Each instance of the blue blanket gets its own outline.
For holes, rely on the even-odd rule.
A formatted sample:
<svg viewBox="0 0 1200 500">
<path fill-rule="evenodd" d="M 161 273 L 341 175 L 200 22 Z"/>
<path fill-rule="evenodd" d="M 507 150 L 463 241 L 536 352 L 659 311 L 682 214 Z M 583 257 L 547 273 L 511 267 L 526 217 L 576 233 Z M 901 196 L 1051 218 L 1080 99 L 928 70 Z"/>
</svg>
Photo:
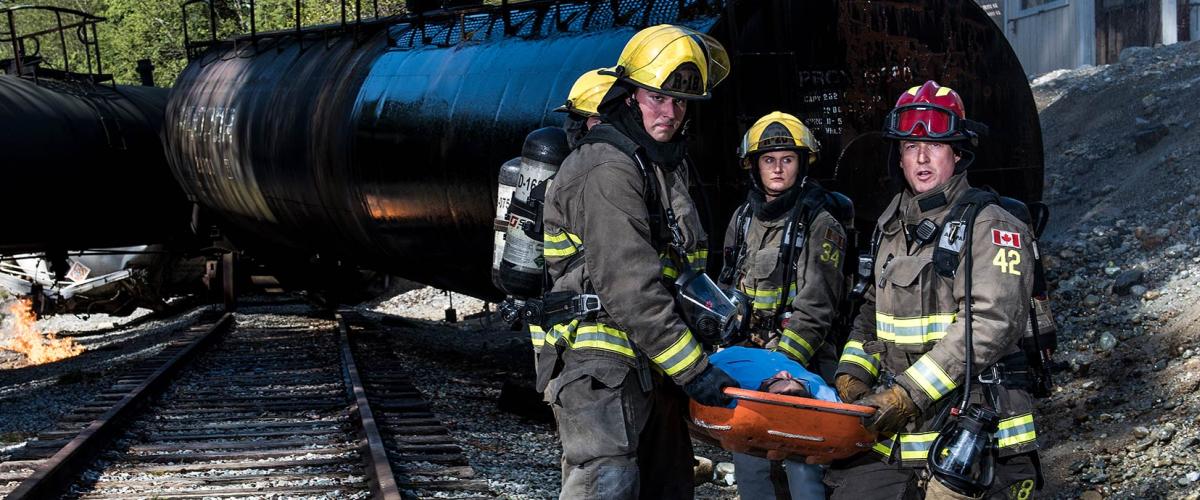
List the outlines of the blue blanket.
<svg viewBox="0 0 1200 500">
<path fill-rule="evenodd" d="M 763 381 L 782 371 L 787 371 L 796 379 L 802 381 L 816 399 L 833 402 L 840 402 L 835 389 L 831 388 L 817 375 L 810 372 L 801 365 L 784 354 L 759 348 L 737 347 L 730 347 L 710 356 L 710 362 L 723 370 L 736 380 L 742 389 L 757 390 Z"/>
</svg>

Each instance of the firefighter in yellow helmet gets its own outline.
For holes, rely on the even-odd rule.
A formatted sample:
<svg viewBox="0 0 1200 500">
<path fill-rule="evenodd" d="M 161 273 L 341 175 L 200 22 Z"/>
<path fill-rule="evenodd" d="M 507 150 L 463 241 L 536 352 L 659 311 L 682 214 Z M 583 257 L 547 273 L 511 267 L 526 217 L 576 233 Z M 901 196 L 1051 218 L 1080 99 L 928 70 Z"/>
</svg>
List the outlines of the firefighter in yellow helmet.
<svg viewBox="0 0 1200 500">
<path fill-rule="evenodd" d="M 835 386 L 843 400 L 879 408 L 864 424 L 879 435 L 879 441 L 846 468 L 831 470 L 827 477 L 836 499 L 887 498 L 1030 498 L 1039 478 L 1030 366 L 1020 344 L 1029 324 L 1035 258 L 1029 227 L 999 204 L 995 194 L 970 187 L 966 175 L 982 126 L 967 120 L 963 101 L 956 91 L 929 81 L 902 94 L 886 119 L 883 136 L 893 142 L 889 170 L 904 186 L 879 217 L 873 238 L 873 278 L 842 355 Z"/>
<path fill-rule="evenodd" d="M 736 211 L 725 234 L 726 266 L 720 280 L 751 297 L 753 311 L 750 327 L 750 344 L 784 353 L 801 366 L 831 382 L 838 358 L 831 330 L 838 310 L 839 298 L 846 294 L 843 266 L 846 236 L 841 224 L 830 212 L 831 194 L 808 177 L 809 166 L 817 162 L 820 146 L 810 130 L 796 116 L 774 111 L 757 120 L 746 133 L 739 149 L 742 165 L 748 170 L 753 185 L 745 203 Z M 768 459 L 733 453 L 739 493 L 742 498 L 777 498 L 770 476 L 772 464 Z M 821 466 L 805 464 L 802 459 L 785 461 L 790 498 L 824 498 Z"/>
<path fill-rule="evenodd" d="M 707 238 L 688 190 L 687 142 L 681 131 L 693 100 L 709 98 L 711 89 L 729 72 L 727 53 L 715 39 L 687 28 L 662 24 L 641 30 L 630 39 L 610 73 L 617 80 L 598 106 L 603 123 L 596 125 L 563 163 L 547 193 L 544 217 L 544 254 L 551 287 L 542 299 L 541 334 L 532 338 L 538 361 L 538 386 L 554 410 L 563 450 L 561 498 L 691 498 L 693 494 L 693 453 L 686 424 L 687 394 L 708 406 L 727 403 L 723 388 L 735 384 L 726 374 L 708 363 L 698 328 L 676 307 L 674 279 L 706 266 Z"/>
<path fill-rule="evenodd" d="M 601 101 L 611 88 L 616 79 L 609 68 L 601 68 L 586 72 L 578 78 L 570 89 L 566 102 L 554 110 L 566 114 L 563 127 L 567 132 L 568 140 L 572 147 L 579 142 L 590 129 L 601 122 L 599 107 Z"/>
</svg>

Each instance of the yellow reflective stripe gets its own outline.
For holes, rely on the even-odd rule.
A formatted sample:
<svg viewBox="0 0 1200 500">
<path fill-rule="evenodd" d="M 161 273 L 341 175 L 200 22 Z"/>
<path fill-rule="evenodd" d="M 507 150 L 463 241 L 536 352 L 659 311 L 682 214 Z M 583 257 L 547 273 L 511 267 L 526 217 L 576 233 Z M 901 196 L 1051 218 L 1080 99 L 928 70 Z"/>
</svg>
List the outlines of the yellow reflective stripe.
<svg viewBox="0 0 1200 500">
<path fill-rule="evenodd" d="M 568 241 L 576 245 L 581 245 L 582 241 L 580 237 L 572 233 L 565 231 L 558 234 L 555 234 L 544 232 L 544 242 L 548 244 L 552 243 L 556 244 L 560 244 Z"/>
<path fill-rule="evenodd" d="M 852 340 L 847 342 L 840 358 L 840 362 L 845 363 L 852 363 L 863 368 L 874 377 L 878 377 L 880 362 L 880 354 L 874 354 L 868 355 L 865 351 L 861 341 Z"/>
<path fill-rule="evenodd" d="M 751 289 L 746 292 L 753 298 L 753 309 L 774 309 L 778 304 L 781 288 L 765 288 L 763 289 Z"/>
<path fill-rule="evenodd" d="M 660 253 L 659 256 L 662 269 L 662 275 L 669 279 L 674 279 L 680 275 L 667 253 Z"/>
<path fill-rule="evenodd" d="M 580 321 L 577 319 L 565 324 L 555 324 L 549 333 L 548 331 L 545 339 L 547 344 L 555 344 L 560 339 L 568 339 L 574 336 L 574 333 L 578 327 Z"/>
<path fill-rule="evenodd" d="M 901 454 L 901 461 L 926 460 L 933 440 L 940 434 L 937 432 L 900 434 Z"/>
<path fill-rule="evenodd" d="M 772 288 L 752 289 L 743 287 L 743 291 L 749 296 L 754 299 L 753 304 L 754 309 L 773 309 L 779 306 L 782 293 L 782 287 Z M 789 288 L 788 299 L 788 305 L 795 299 L 796 293 L 796 288 L 794 282 Z"/>
<path fill-rule="evenodd" d="M 996 436 L 998 446 L 1003 448 L 1028 443 L 1036 440 L 1033 415 L 1031 413 L 1005 419 L 1000 421 Z"/>
<path fill-rule="evenodd" d="M 540 326 L 533 324 L 528 325 L 531 337 L 531 341 L 535 349 L 540 348 L 545 345 L 546 333 Z"/>
<path fill-rule="evenodd" d="M 568 338 L 569 345 L 574 349 L 587 348 L 593 348 L 615 352 L 630 357 L 636 357 L 632 345 L 624 331 L 601 324 L 579 327 L 572 338 Z"/>
<path fill-rule="evenodd" d="M 708 249 L 701 249 L 687 254 L 687 258 L 693 270 L 699 272 L 705 270 L 707 262 L 708 253 Z"/>
<path fill-rule="evenodd" d="M 894 445 L 895 437 L 894 435 L 877 442 L 873 445 L 872 450 L 886 457 L 890 457 L 892 453 L 892 449 Z"/>
<path fill-rule="evenodd" d="M 922 357 L 903 373 L 909 377 L 918 384 L 933 401 L 938 400 L 956 388 L 957 384 L 950 378 L 940 366 L 926 355 Z"/>
<path fill-rule="evenodd" d="M 702 349 L 700 343 L 696 341 L 690 330 L 685 329 L 680 337 L 668 348 L 652 358 L 655 363 L 661 367 L 668 376 L 673 376 L 691 367 L 702 354 Z"/>
<path fill-rule="evenodd" d="M 952 313 L 948 314 L 936 314 L 911 318 L 897 318 L 891 315 L 876 311 L 876 318 L 877 337 L 881 340 L 893 342 L 898 344 L 919 345 L 937 341 L 944 338 L 950 325 L 955 321 L 956 315 Z"/>
<path fill-rule="evenodd" d="M 630 357 L 636 356 L 631 342 L 625 332 L 599 323 L 580 326 L 580 320 L 576 319 L 568 323 L 557 324 L 545 335 L 545 343 L 553 345 L 561 338 L 570 349 L 596 349 L 609 351 Z"/>
<path fill-rule="evenodd" d="M 779 347 L 789 353 L 802 365 L 807 365 L 815 350 L 812 345 L 797 333 L 789 329 L 785 328 L 780 339 Z"/>
<path fill-rule="evenodd" d="M 708 252 L 707 248 L 687 253 L 685 257 L 693 271 L 700 272 L 704 271 L 707 263 Z M 659 255 L 662 268 L 662 275 L 670 279 L 679 277 L 679 272 L 675 267 L 673 262 L 668 253 L 660 253 Z"/>
<path fill-rule="evenodd" d="M 582 244 L 581 240 L 578 236 L 568 232 L 564 231 L 559 234 L 554 234 L 546 232 L 543 233 L 543 255 L 549 258 L 568 257 L 577 253 L 579 248 Z"/>
</svg>

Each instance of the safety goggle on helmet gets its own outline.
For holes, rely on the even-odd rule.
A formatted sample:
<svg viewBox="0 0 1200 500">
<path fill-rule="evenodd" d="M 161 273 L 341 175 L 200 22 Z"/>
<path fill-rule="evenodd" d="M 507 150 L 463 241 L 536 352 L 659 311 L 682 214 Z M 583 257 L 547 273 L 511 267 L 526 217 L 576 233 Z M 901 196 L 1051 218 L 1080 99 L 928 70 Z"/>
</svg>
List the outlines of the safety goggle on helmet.
<svg viewBox="0 0 1200 500">
<path fill-rule="evenodd" d="M 965 119 L 965 109 L 961 97 L 951 88 L 942 86 L 931 80 L 920 86 L 911 88 L 899 97 L 895 107 L 886 116 L 884 124 L 884 136 L 889 139 L 939 141 L 956 141 L 972 139 L 976 134 L 972 131 L 974 123 Z"/>
</svg>

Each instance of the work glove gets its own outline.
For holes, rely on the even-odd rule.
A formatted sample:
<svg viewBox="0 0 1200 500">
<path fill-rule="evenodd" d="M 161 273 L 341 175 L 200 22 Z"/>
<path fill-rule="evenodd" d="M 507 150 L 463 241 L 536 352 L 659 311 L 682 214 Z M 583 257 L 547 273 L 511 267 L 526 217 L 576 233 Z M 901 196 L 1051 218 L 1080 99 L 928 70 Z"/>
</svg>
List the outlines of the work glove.
<svg viewBox="0 0 1200 500">
<path fill-rule="evenodd" d="M 919 411 L 903 387 L 897 384 L 881 392 L 871 394 L 855 402 L 854 404 L 876 407 L 877 411 L 873 415 L 863 417 L 863 425 L 867 430 L 881 434 L 893 434 L 903 429 L 908 422 L 918 415 Z"/>
<path fill-rule="evenodd" d="M 871 388 L 866 383 L 847 373 L 837 375 L 835 381 L 835 385 L 838 395 L 842 402 L 852 402 L 860 399 L 871 392 Z"/>
<path fill-rule="evenodd" d="M 716 366 L 709 365 L 704 371 L 685 384 L 683 388 L 690 398 L 705 406 L 728 406 L 733 400 L 723 393 L 725 387 L 738 387 L 738 383 L 725 372 Z"/>
</svg>

